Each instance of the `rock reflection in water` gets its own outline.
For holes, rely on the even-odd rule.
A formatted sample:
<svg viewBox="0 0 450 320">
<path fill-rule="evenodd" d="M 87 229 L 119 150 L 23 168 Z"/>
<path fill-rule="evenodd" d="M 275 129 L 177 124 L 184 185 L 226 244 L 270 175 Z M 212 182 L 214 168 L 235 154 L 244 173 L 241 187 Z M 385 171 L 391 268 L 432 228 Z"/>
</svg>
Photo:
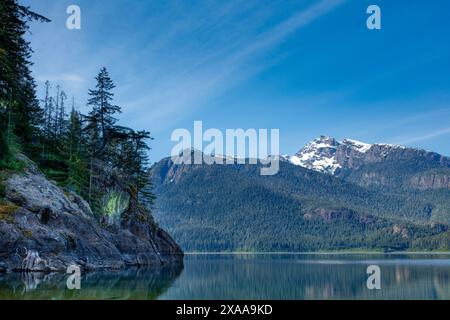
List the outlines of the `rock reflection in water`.
<svg viewBox="0 0 450 320">
<path fill-rule="evenodd" d="M 0 274 L 0 299 L 92 299 L 96 300 L 111 299 L 126 299 L 141 300 L 156 299 L 168 289 L 183 270 L 183 265 L 179 265 L 148 268 L 132 268 L 124 270 L 107 270 L 82 274 L 80 290 L 68 290 L 66 284 L 69 275 L 58 273 L 47 274 L 41 273 L 22 273 Z"/>
</svg>

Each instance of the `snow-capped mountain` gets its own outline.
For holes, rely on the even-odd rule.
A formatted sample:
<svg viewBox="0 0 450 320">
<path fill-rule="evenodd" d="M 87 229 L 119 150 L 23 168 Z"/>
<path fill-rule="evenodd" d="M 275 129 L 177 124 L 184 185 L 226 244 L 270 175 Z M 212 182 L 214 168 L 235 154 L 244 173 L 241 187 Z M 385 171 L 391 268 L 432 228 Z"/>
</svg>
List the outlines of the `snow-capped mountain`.
<svg viewBox="0 0 450 320">
<path fill-rule="evenodd" d="M 284 158 L 293 164 L 317 171 L 332 174 L 336 173 L 343 168 L 355 168 L 362 164 L 379 162 L 385 159 L 389 154 L 406 149 L 405 147 L 397 145 L 381 144 L 369 144 L 350 139 L 346 139 L 339 141 L 332 137 L 322 136 L 306 144 L 295 156 L 287 156 Z"/>
<path fill-rule="evenodd" d="M 168 157 L 153 165 L 151 172 L 152 190 L 157 198 L 154 211 L 157 220 L 174 235 L 175 239 L 188 251 L 231 251 L 242 249 L 272 251 L 280 250 L 309 251 L 320 249 L 343 249 L 345 244 L 350 244 L 349 248 L 398 248 L 413 249 L 420 244 L 421 248 L 434 249 L 447 246 L 450 215 L 450 158 L 422 150 L 382 144 L 367 144 L 348 139 L 341 141 L 328 137 L 321 137 L 309 143 L 293 157 L 284 157 L 278 174 L 269 177 L 260 175 L 259 164 L 213 165 L 176 165 Z M 251 230 L 252 238 L 245 234 L 238 230 Z M 410 224 L 399 226 L 399 221 Z"/>
<path fill-rule="evenodd" d="M 287 160 L 293 164 L 321 172 L 325 172 L 333 174 L 340 166 L 336 159 L 336 152 L 341 143 L 332 137 L 321 136 L 305 145 L 298 153 L 293 156 L 288 156 Z"/>
</svg>

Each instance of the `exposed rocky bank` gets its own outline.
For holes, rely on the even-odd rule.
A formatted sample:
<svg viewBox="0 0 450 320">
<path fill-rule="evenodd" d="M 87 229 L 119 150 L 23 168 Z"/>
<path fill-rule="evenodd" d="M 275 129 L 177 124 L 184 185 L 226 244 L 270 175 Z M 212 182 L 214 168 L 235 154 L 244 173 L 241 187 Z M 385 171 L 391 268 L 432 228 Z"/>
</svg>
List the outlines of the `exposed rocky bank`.
<svg viewBox="0 0 450 320">
<path fill-rule="evenodd" d="M 69 265 L 79 265 L 83 270 L 106 269 L 118 269 L 130 266 L 157 265 L 183 263 L 183 252 L 170 236 L 155 223 L 150 213 L 130 197 L 126 203 L 127 204 L 115 219 L 103 219 L 101 223 L 93 214 L 87 202 L 74 193 L 62 189 L 48 179 L 28 160 L 27 165 L 23 172 L 7 174 L 1 182 L 3 195 L 0 205 L 0 272 L 16 271 L 20 272 L 35 271 L 44 272 L 65 271 Z"/>
</svg>

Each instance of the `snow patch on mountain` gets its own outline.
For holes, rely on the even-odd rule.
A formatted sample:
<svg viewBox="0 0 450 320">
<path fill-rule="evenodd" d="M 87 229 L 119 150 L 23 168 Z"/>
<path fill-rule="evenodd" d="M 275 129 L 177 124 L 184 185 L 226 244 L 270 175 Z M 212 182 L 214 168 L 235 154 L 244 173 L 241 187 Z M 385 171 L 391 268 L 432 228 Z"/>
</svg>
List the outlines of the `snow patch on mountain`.
<svg viewBox="0 0 450 320">
<path fill-rule="evenodd" d="M 361 142 L 356 140 L 348 139 L 343 139 L 345 140 L 341 143 L 344 144 L 346 144 L 351 146 L 359 151 L 359 152 L 364 153 L 368 151 L 369 151 L 372 146 L 372 144 L 369 144 Z"/>
<path fill-rule="evenodd" d="M 321 136 L 307 144 L 302 150 L 295 155 L 285 158 L 292 164 L 321 172 L 325 172 L 333 174 L 340 166 L 336 160 L 334 155 L 340 142 L 330 137 Z"/>
<path fill-rule="evenodd" d="M 406 147 L 397 145 L 383 144 L 370 144 L 351 139 L 346 139 L 339 141 L 332 137 L 322 136 L 306 144 L 295 156 L 284 156 L 283 158 L 293 164 L 320 172 L 332 174 L 335 174 L 338 169 L 345 167 L 350 156 L 354 159 L 360 159 L 366 157 L 371 150 L 376 146 L 381 148 L 382 152 L 381 155 L 383 156 L 387 154 L 393 149 L 405 149 Z"/>
</svg>

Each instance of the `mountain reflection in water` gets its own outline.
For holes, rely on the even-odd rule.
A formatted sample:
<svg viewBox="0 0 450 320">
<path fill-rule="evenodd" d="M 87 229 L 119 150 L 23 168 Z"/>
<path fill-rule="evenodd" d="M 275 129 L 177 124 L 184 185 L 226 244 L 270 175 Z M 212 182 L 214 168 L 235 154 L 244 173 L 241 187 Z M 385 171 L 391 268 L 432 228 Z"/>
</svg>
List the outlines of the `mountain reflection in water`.
<svg viewBox="0 0 450 320">
<path fill-rule="evenodd" d="M 255 299 L 259 300 L 272 299 L 300 300 L 305 299 L 431 299 L 450 299 L 450 255 L 445 254 L 249 254 L 205 254 L 203 255 L 185 255 L 184 266 L 167 266 L 162 268 L 130 269 L 118 271 L 105 271 L 82 274 L 81 290 L 67 290 L 66 285 L 68 274 L 12 274 L 0 275 L 0 299 L 170 299 L 179 300 L 192 299 L 196 300 L 209 299 Z M 378 265 L 381 270 L 381 290 L 369 290 L 366 285 L 368 276 L 367 267 L 371 265 Z"/>
</svg>

